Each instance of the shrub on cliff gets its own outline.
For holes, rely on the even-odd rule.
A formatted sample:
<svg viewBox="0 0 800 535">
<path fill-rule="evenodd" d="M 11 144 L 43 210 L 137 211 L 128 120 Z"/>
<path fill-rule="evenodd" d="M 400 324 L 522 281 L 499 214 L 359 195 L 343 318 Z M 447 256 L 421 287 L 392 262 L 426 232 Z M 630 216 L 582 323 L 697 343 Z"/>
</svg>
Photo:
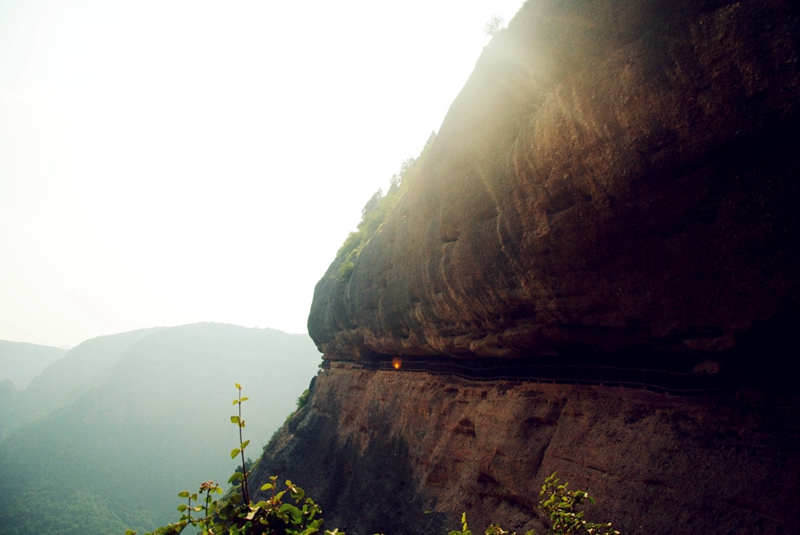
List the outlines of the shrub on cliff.
<svg viewBox="0 0 800 535">
<path fill-rule="evenodd" d="M 436 132 L 432 132 L 419 156 L 415 158 L 408 158 L 401 165 L 400 171 L 392 176 L 388 191 L 384 194 L 382 188 L 375 192 L 362 209 L 362 219 L 358 226 L 358 230 L 350 233 L 337 253 L 337 257 L 341 262 L 337 275 L 339 279 L 344 281 L 348 279 L 354 266 L 354 262 L 363 247 L 386 220 L 389 215 L 410 184 L 414 182 L 420 171 L 422 165 L 436 136 Z"/>
<path fill-rule="evenodd" d="M 559 484 L 560 480 L 554 472 L 551 476 L 547 477 L 541 490 L 539 508 L 550 520 L 551 525 L 548 531 L 551 535 L 620 535 L 619 531 L 613 530 L 611 523 L 600 523 L 590 522 L 584 519 L 584 512 L 576 509 L 585 499 L 595 504 L 594 500 L 585 490 L 568 490 L 569 483 Z M 461 519 L 463 529 L 451 531 L 448 535 L 472 535 L 472 531 L 468 527 L 465 513 L 463 513 Z M 498 525 L 492 524 L 485 530 L 485 535 L 509 535 L 509 532 Z M 536 530 L 530 530 L 524 535 L 534 535 Z"/>
</svg>

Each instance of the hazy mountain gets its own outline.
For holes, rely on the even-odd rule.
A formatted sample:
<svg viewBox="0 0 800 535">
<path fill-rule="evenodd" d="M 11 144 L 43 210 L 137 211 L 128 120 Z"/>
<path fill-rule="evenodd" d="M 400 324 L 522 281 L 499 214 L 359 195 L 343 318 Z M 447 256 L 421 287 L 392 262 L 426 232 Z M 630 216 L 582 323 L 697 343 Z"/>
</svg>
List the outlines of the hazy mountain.
<svg viewBox="0 0 800 535">
<path fill-rule="evenodd" d="M 51 412 L 73 400 L 85 392 L 112 366 L 119 361 L 130 346 L 141 338 L 159 331 L 160 327 L 99 337 L 85 341 L 65 354 L 62 352 L 63 357 L 48 366 L 30 382 L 27 388 L 17 393 L 14 405 L 0 405 L 0 441 L 13 429 Z"/>
<path fill-rule="evenodd" d="M 0 340 L 0 383 L 9 379 L 14 385 L 16 389 L 21 390 L 27 387 L 30 381 L 49 365 L 65 355 L 66 350 L 54 347 L 20 342 L 15 342 Z"/>
<path fill-rule="evenodd" d="M 10 498 L 0 505 L 0 534 L 50 533 L 122 533 L 126 527 L 144 530 L 175 519 L 178 491 L 195 489 L 208 478 L 224 483 L 237 465 L 228 454 L 238 443 L 237 427 L 229 422 L 236 409 L 230 403 L 238 395 L 233 383 L 240 382 L 250 400 L 243 404 L 246 438 L 253 439 L 247 455 L 257 459 L 263 446 L 296 405 L 296 401 L 317 371 L 320 356 L 308 336 L 218 324 L 198 324 L 97 338 L 73 349 L 68 356 L 75 366 L 63 366 L 59 372 L 73 384 L 60 390 L 69 399 L 63 406 L 52 400 L 38 406 L 56 407 L 12 432 L 0 445 L 0 494 Z M 58 378 L 43 374 L 28 390 L 17 395 L 17 406 L 44 393 L 43 385 Z M 66 518 L 74 518 L 75 525 L 65 525 Z M 69 514 L 77 506 L 81 514 Z M 101 358 L 104 347 L 108 357 Z"/>
</svg>

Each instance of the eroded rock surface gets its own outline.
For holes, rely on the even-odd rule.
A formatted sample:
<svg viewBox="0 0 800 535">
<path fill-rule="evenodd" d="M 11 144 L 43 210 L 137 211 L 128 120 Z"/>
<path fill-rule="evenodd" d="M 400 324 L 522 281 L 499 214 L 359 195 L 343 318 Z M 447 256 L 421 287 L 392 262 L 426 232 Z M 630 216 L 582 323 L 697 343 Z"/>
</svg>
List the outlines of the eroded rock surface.
<svg viewBox="0 0 800 535">
<path fill-rule="evenodd" d="M 790 0 L 646 0 L 570 1 L 532 0 L 486 48 L 466 86 L 451 107 L 419 177 L 361 253 L 348 280 L 338 278 L 339 258 L 317 286 L 308 331 L 328 358 L 367 358 L 375 354 L 492 356 L 547 355 L 578 343 L 606 352 L 630 346 L 713 352 L 735 347 L 738 335 L 786 310 L 797 309 L 800 293 L 800 194 L 800 99 L 798 3 Z"/>
<path fill-rule="evenodd" d="M 621 388 L 456 380 L 417 373 L 362 371 L 335 364 L 319 374 L 311 401 L 289 423 L 267 449 L 254 477 L 265 482 L 273 473 L 298 483 L 322 506 L 327 529 L 346 528 L 350 534 L 443 534 L 457 527 L 460 514 L 466 510 L 473 533 L 480 533 L 492 521 L 521 533 L 533 527 L 545 533 L 536 512 L 543 479 L 555 471 L 574 488 L 588 488 L 599 504 L 587 512 L 588 519 L 609 520 L 626 535 L 757 533 L 776 534 L 793 532 L 800 521 L 796 498 L 800 493 L 800 414 L 797 397 L 742 390 L 736 398 L 678 398 Z"/>
</svg>

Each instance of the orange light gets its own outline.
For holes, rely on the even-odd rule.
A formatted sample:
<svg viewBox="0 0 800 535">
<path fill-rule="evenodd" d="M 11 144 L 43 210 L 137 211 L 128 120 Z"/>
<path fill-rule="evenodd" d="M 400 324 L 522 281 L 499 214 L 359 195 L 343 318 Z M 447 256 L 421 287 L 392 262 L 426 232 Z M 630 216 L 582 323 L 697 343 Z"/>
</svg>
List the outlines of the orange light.
<svg viewBox="0 0 800 535">
<path fill-rule="evenodd" d="M 396 357 L 392 359 L 392 365 L 394 369 L 399 370 L 401 368 L 402 364 L 402 359 L 398 357 Z"/>
</svg>

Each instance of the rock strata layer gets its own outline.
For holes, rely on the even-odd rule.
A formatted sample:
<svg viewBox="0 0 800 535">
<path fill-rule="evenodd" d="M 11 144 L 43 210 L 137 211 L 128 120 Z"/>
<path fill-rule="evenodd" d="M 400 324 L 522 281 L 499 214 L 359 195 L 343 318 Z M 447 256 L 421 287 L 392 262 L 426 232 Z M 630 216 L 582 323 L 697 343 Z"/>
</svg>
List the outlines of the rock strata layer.
<svg viewBox="0 0 800 535">
<path fill-rule="evenodd" d="M 587 511 L 588 519 L 609 520 L 626 535 L 709 534 L 740 533 L 780 534 L 793 532 L 800 523 L 800 510 L 795 503 L 800 491 L 800 414 L 797 397 L 744 389 L 734 398 L 680 398 L 621 388 L 502 382 L 480 382 L 393 371 L 362 371 L 337 363 L 320 373 L 310 403 L 292 418 L 267 449 L 253 477 L 262 482 L 274 473 L 300 485 L 322 506 L 327 529 L 346 528 L 347 534 L 444 534 L 457 527 L 461 512 L 467 512 L 472 531 L 479 534 L 491 521 L 521 533 L 532 528 L 545 532 L 536 511 L 543 479 L 555 471 L 574 488 L 588 489 L 599 503 Z"/>
<path fill-rule="evenodd" d="M 628 347 L 711 352 L 734 348 L 740 334 L 786 310 L 796 310 L 800 297 L 800 180 L 800 69 L 800 4 L 790 0 L 644 0 L 570 1 L 530 0 L 486 48 L 468 82 L 452 106 L 416 180 L 360 254 L 348 279 L 338 276 L 342 258 L 336 259 L 316 288 L 308 330 L 327 358 L 368 358 L 380 354 L 504 357 L 551 355 L 577 345 L 605 353 Z"/>
</svg>

